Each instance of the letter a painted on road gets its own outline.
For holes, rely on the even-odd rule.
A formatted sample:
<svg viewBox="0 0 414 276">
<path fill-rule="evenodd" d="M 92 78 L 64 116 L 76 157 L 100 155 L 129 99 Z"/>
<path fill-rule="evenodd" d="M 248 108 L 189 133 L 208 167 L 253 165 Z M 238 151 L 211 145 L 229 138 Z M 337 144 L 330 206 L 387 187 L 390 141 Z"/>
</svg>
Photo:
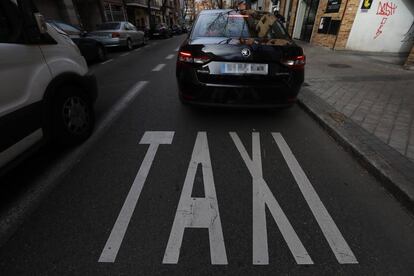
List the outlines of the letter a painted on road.
<svg viewBox="0 0 414 276">
<path fill-rule="evenodd" d="M 180 198 L 172 228 L 164 256 L 163 264 L 177 264 L 179 259 L 180 250 L 182 243 L 185 228 L 208 228 L 209 234 L 211 264 L 223 265 L 228 264 L 224 241 L 215 188 L 206 132 L 199 132 L 195 144 Z M 191 197 L 198 164 L 201 164 L 203 177 L 205 198 L 195 198 Z"/>
</svg>

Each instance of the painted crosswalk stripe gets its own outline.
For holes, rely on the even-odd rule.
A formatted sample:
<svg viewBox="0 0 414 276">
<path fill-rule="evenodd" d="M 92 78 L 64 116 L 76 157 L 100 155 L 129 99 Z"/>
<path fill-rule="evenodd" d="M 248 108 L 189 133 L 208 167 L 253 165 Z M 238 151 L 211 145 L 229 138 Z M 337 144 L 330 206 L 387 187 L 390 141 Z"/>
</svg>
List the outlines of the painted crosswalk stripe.
<svg viewBox="0 0 414 276">
<path fill-rule="evenodd" d="M 152 71 L 157 72 L 157 71 L 161 71 L 163 69 L 166 64 L 158 64 L 157 66 L 152 69 Z"/>
<path fill-rule="evenodd" d="M 139 144 L 149 144 L 149 147 L 139 170 L 132 185 L 120 212 L 102 252 L 98 261 L 99 262 L 107 262 L 111 263 L 115 261 L 117 255 L 124 237 L 133 213 L 140 196 L 142 190 L 155 156 L 160 144 L 171 144 L 174 136 L 174 132 L 164 131 L 149 131 L 144 134 Z"/>
<path fill-rule="evenodd" d="M 166 59 L 172 59 L 176 56 L 173 54 L 171 54 L 167 56 Z"/>
<path fill-rule="evenodd" d="M 330 215 L 307 177 L 288 145 L 280 133 L 271 133 L 296 181 L 300 190 L 313 214 L 334 254 L 339 263 L 344 264 L 354 264 L 358 263 L 356 258 L 351 249 L 347 243 Z"/>
<path fill-rule="evenodd" d="M 269 265 L 268 242 L 266 218 L 266 214 L 265 210 L 267 206 L 273 217 L 294 258 L 297 264 L 313 264 L 312 260 L 281 207 L 269 188 L 263 177 L 262 162 L 260 144 L 260 137 L 259 133 L 252 133 L 252 158 L 250 158 L 238 135 L 234 132 L 229 132 L 230 135 L 252 177 L 253 185 L 253 265 Z"/>
</svg>

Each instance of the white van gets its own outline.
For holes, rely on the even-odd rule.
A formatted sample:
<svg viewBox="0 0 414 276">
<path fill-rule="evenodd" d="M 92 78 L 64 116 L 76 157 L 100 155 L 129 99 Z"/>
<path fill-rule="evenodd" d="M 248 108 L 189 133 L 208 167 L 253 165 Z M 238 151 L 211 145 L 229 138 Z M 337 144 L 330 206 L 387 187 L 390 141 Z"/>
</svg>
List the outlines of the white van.
<svg viewBox="0 0 414 276">
<path fill-rule="evenodd" d="M 7 167 L 22 154 L 41 142 L 53 140 L 65 145 L 80 143 L 89 137 L 92 132 L 94 124 L 94 116 L 93 105 L 97 96 L 97 89 L 95 77 L 88 74 L 88 67 L 78 48 L 66 34 L 46 24 L 42 17 L 36 9 L 31 0 L 0 0 L 0 169 Z"/>
</svg>

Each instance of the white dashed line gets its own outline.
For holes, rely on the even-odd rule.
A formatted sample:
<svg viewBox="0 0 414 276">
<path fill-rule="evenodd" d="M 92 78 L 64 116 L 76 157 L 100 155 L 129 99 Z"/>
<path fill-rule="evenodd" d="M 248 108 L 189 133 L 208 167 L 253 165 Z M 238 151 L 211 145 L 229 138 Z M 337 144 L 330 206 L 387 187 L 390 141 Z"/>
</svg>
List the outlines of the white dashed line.
<svg viewBox="0 0 414 276">
<path fill-rule="evenodd" d="M 166 59 L 172 59 L 176 56 L 173 54 L 171 54 L 167 56 Z"/>
<path fill-rule="evenodd" d="M 159 64 L 151 70 L 154 72 L 159 71 L 161 71 L 163 69 L 166 64 Z"/>
<path fill-rule="evenodd" d="M 113 61 L 113 59 L 110 59 L 104 62 L 101 62 L 102 65 L 105 64 L 109 63 Z"/>
<path fill-rule="evenodd" d="M 141 50 L 141 48 L 138 48 L 133 51 L 136 52 L 137 52 Z M 143 47 L 145 47 L 144 45 Z"/>
<path fill-rule="evenodd" d="M 121 54 L 122 57 L 126 56 L 130 54 L 128 51 L 127 53 Z"/>
</svg>

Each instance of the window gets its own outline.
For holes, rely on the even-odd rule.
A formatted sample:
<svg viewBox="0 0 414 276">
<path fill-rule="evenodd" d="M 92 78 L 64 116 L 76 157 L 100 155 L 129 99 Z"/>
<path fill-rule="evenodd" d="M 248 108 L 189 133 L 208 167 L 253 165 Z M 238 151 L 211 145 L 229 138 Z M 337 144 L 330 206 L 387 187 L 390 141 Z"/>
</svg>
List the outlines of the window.
<svg viewBox="0 0 414 276">
<path fill-rule="evenodd" d="M 11 28 L 8 19 L 4 13 L 3 9 L 0 9 L 0 42 L 7 42 L 11 34 Z"/>
<path fill-rule="evenodd" d="M 113 23 L 109 22 L 111 23 L 104 23 L 97 26 L 97 30 L 119 30 L 121 26 L 121 24 L 119 23 Z"/>
<path fill-rule="evenodd" d="M 54 26 L 55 25 L 62 30 L 68 34 L 80 34 L 81 32 L 80 30 L 74 27 L 64 23 L 58 22 L 54 22 Z"/>
<path fill-rule="evenodd" d="M 242 12 L 231 11 L 229 12 L 203 14 L 198 18 L 192 37 L 217 37 L 240 38 L 255 38 L 278 39 L 287 39 L 288 36 L 285 30 L 274 15 L 269 13 L 261 12 L 244 13 Z"/>
<path fill-rule="evenodd" d="M 9 0 L 4 1 L 0 1 L 0 43 L 14 43 L 20 41 L 22 37 L 23 25 L 23 21 L 20 15 L 17 5 L 13 2 Z"/>
</svg>

